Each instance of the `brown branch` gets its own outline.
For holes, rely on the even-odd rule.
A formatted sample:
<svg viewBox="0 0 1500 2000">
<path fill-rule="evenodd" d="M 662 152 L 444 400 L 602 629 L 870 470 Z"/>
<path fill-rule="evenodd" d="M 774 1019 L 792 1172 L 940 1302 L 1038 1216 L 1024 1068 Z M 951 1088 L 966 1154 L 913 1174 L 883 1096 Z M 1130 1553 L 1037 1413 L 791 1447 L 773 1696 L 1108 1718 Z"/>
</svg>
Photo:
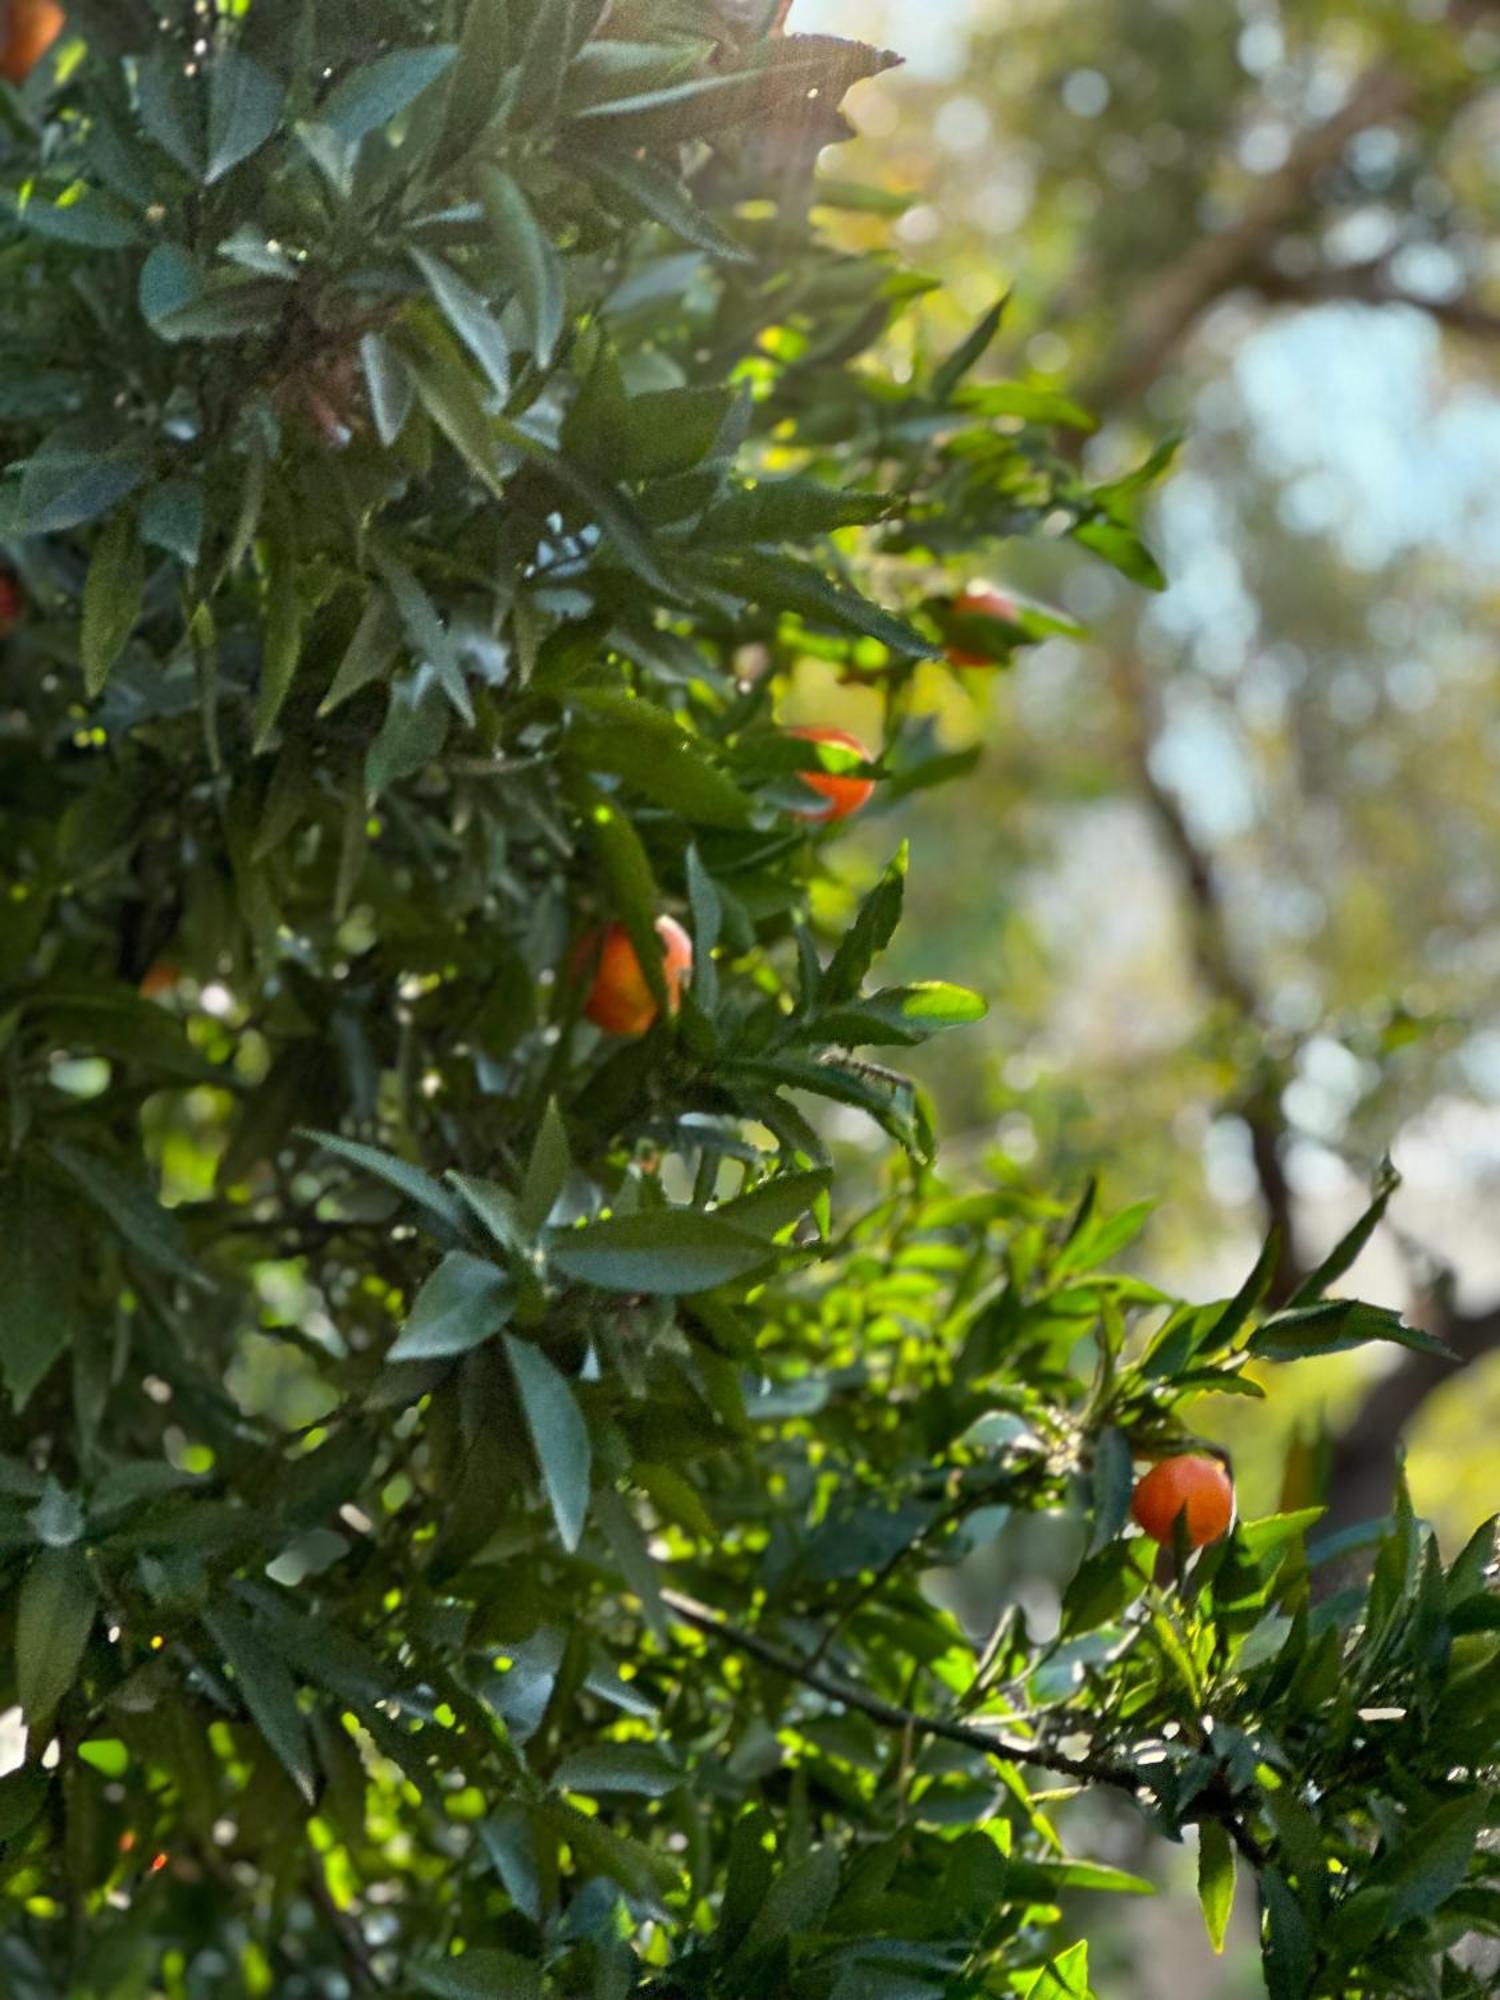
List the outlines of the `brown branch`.
<svg viewBox="0 0 1500 2000">
<path fill-rule="evenodd" d="M 1446 328 L 1465 336 L 1486 340 L 1500 339 L 1500 313 L 1466 294 L 1452 299 L 1417 298 L 1393 283 L 1377 263 L 1323 270 L 1294 276 L 1265 267 L 1248 275 L 1247 283 L 1256 296 L 1268 303 L 1307 306 L 1347 302 L 1379 308 L 1402 307 L 1425 314 Z"/>
<path fill-rule="evenodd" d="M 1082 399 L 1096 411 L 1135 401 L 1151 386 L 1204 313 L 1263 264 L 1277 236 L 1309 210 L 1320 178 L 1340 161 L 1350 141 L 1362 131 L 1404 116 L 1418 104 L 1422 81 L 1415 66 L 1379 62 L 1362 73 L 1339 111 L 1301 136 L 1282 167 L 1262 183 L 1228 228 L 1198 237 L 1176 263 L 1145 281 L 1139 306 L 1128 318 L 1112 359 Z M 1456 34 L 1496 13 L 1495 0 L 1453 0 L 1441 25 Z M 1446 119 L 1483 86 L 1477 68 L 1447 88 L 1442 108 Z"/>
<path fill-rule="evenodd" d="M 870 1694 L 674 1589 L 663 1589 L 662 1601 L 686 1623 L 718 1644 L 743 1654 L 900 1734 L 905 1757 L 915 1736 L 935 1737 L 1007 1762 L 1037 1767 L 1089 1784 L 1103 1785 L 1126 1793 L 1138 1804 L 1142 1781 L 1126 1766 L 1091 1757 L 1073 1757 L 1053 1747 L 999 1735 L 974 1725 L 930 1715 Z M 1220 1778 L 1201 1795 L 1189 1818 L 1220 1821 L 1249 1864 L 1258 1872 L 1269 1863 L 1269 1853 L 1246 1823 L 1244 1807 Z"/>
<path fill-rule="evenodd" d="M 1152 753 L 1162 731 L 1157 702 L 1135 657 L 1117 654 L 1111 663 L 1112 678 L 1126 722 L 1126 748 L 1138 790 L 1183 880 L 1190 917 L 1190 942 L 1195 968 L 1205 990 L 1253 1028 L 1262 1026 L 1262 1011 L 1256 989 L 1238 961 L 1230 937 L 1223 897 L 1211 859 L 1195 837 L 1177 796 L 1160 781 L 1152 767 Z M 1274 1079 L 1258 1081 L 1237 1107 L 1249 1130 L 1254 1168 L 1268 1223 L 1278 1233 L 1278 1257 L 1269 1297 L 1273 1304 L 1285 1301 L 1305 1273 L 1296 1248 L 1295 1209 L 1282 1158 L 1284 1126 Z"/>
<path fill-rule="evenodd" d="M 1000 1735 L 977 1726 L 929 1715 L 885 1701 L 724 1617 L 713 1609 L 675 1590 L 663 1589 L 662 1601 L 690 1626 L 725 1647 L 741 1653 L 888 1728 L 939 1738 L 1008 1762 L 1032 1765 L 1089 1783 L 1106 1785 L 1137 1795 L 1141 1785 L 1128 1767 L 1088 1757 L 1075 1757 L 1045 1745 Z"/>
</svg>

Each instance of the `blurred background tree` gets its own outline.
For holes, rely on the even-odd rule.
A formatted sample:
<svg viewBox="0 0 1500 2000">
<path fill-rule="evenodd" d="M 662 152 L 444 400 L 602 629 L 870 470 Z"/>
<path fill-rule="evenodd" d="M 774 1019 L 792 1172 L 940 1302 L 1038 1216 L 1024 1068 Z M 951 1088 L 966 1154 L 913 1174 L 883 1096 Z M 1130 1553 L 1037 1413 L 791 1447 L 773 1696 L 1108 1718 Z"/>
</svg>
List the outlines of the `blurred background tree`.
<svg viewBox="0 0 1500 2000">
<path fill-rule="evenodd" d="M 1346 1225 L 1387 1148 L 1406 1178 L 1360 1281 L 1444 1329 L 1467 1366 L 1343 1358 L 1303 1369 L 1300 1420 L 1332 1426 L 1334 1510 L 1350 1520 L 1385 1503 L 1396 1440 L 1409 1436 L 1416 1498 L 1453 1542 L 1493 1506 L 1493 1430 L 1500 1413 L 1500 1262 L 1485 1218 L 1500 1176 L 1500 1042 L 1494 614 L 1500 407 L 1487 385 L 1500 318 L 1495 232 L 1500 25 L 1488 6 L 1260 4 L 1260 0 L 797 1 L 797 26 L 850 26 L 924 54 L 855 97 L 865 145 L 850 169 L 913 195 L 897 229 L 915 264 L 946 280 L 927 332 L 937 346 L 1005 291 L 1011 295 L 993 372 L 1076 389 L 1101 418 L 1078 450 L 1090 472 L 1122 470 L 1159 438 L 1186 440 L 1152 510 L 1150 539 L 1170 584 L 1151 598 L 1057 545 L 997 550 L 998 583 L 1057 607 L 1089 628 L 1022 651 L 1010 675 L 931 675 L 926 696 L 954 745 L 983 742 L 985 815 L 968 794 L 923 796 L 911 809 L 956 865 L 927 875 L 913 937 L 936 943 L 999 1000 L 985 1031 L 944 1046 L 926 1065 L 949 1125 L 1029 1179 L 1103 1170 L 1116 1198 L 1165 1190 L 1146 1254 L 1175 1279 L 1209 1278 L 1273 1220 L 1284 1233 L 1286 1283 Z M 1258 1499 L 1312 1476 L 1312 1454 L 1286 1451 L 1289 1396 L 1271 1418 L 1225 1414 Z"/>
</svg>

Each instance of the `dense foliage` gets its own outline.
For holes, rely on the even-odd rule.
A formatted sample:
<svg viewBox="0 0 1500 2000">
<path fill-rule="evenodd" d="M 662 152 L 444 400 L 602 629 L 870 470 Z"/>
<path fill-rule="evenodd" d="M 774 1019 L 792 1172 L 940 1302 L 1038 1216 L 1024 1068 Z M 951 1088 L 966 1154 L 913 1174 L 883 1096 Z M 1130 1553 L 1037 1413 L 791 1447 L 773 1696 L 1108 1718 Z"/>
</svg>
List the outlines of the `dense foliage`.
<svg viewBox="0 0 1500 2000">
<path fill-rule="evenodd" d="M 846 908 L 814 779 L 868 774 L 880 803 L 960 773 L 911 710 L 912 664 L 946 648 L 995 661 L 1061 622 L 1041 605 L 1002 621 L 953 609 L 967 566 L 998 538 L 1045 528 L 1151 581 L 1132 511 L 1153 470 L 1090 490 L 1053 434 L 1087 420 L 1055 392 L 983 378 L 997 311 L 957 350 L 893 381 L 871 350 L 924 286 L 890 257 L 829 248 L 819 218 L 881 197 L 816 175 L 847 89 L 891 58 L 703 0 L 75 3 L 66 34 L 5 106 L 0 136 L 0 531 L 20 611 L 0 650 L 0 1033 L 8 1147 L 0 1189 L 0 1701 L 26 1713 L 27 1761 L 0 1782 L 0 1970 L 16 2000 L 218 1995 L 782 1995 L 844 2000 L 1089 1991 L 1074 1894 L 1145 1886 L 1065 1849 L 1080 1789 L 1123 1794 L 1169 1835 L 1193 1829 L 1210 1934 L 1228 1921 L 1237 1858 L 1257 1879 L 1273 1994 L 1478 1994 L 1449 1946 L 1500 1912 L 1490 1787 L 1500 1752 L 1491 1530 L 1445 1569 L 1409 1507 L 1360 1536 L 1369 1580 L 1323 1585 L 1350 1546 L 1307 1546 L 1313 1509 L 1246 1524 L 1192 1559 L 1127 1530 L 1135 1468 L 1181 1445 L 1198 1395 L 1257 1392 L 1244 1363 L 1423 1335 L 1376 1310 L 1328 1296 L 1383 1207 L 1278 1311 L 1262 1310 L 1275 1245 L 1235 1300 L 1186 1307 L 1110 1267 L 1142 1218 L 940 1181 L 924 1101 L 883 1056 L 983 1012 L 962 985 L 871 983 L 901 912 L 904 852 L 856 910 Z M 886 737 L 870 758 L 776 728 L 786 675 L 811 653 L 884 690 Z M 1036 1519 L 1062 1531 L 1061 1623 L 978 1589 L 964 1557 Z M 659 1006 L 646 1033 L 612 1037 L 584 1016 L 607 925 L 620 924 Z M 832 1178 L 826 1109 L 875 1119 L 893 1141 L 883 1191 L 861 1211 Z M 655 939 L 667 912 L 691 933 L 695 969 L 674 1015 Z"/>
</svg>

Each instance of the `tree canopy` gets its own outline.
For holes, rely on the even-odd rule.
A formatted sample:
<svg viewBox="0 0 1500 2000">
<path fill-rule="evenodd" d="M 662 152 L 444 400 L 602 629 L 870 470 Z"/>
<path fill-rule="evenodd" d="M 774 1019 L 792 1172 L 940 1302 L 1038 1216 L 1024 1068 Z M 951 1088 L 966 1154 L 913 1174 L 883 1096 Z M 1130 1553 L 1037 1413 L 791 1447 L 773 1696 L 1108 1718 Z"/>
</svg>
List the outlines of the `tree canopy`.
<svg viewBox="0 0 1500 2000">
<path fill-rule="evenodd" d="M 980 674 L 1071 621 L 1040 601 L 976 611 L 959 590 L 1002 538 L 1064 536 L 1142 585 L 1156 580 L 1136 512 L 1166 453 L 1102 481 L 1079 470 L 1072 398 L 987 369 L 1002 312 L 898 372 L 886 337 L 927 289 L 889 249 L 846 247 L 829 221 L 891 205 L 838 173 L 844 95 L 895 58 L 851 41 L 783 33 L 780 8 L 667 0 L 72 1 L 65 30 L 4 102 L 0 126 L 0 542 L 13 583 L 0 648 L 0 1371 L 0 1704 L 25 1714 L 25 1759 L 0 1781 L 0 1970 L 16 2000 L 396 1995 L 931 2000 L 1088 1993 L 1087 1907 L 1146 1885 L 1088 1854 L 1089 1794 L 1121 1796 L 1168 1836 L 1195 1839 L 1209 1935 L 1221 1940 L 1240 1873 L 1259 1901 L 1272 1995 L 1480 1995 L 1458 1940 L 1500 1922 L 1493 1788 L 1500 1747 L 1493 1523 L 1448 1565 L 1402 1494 L 1389 1518 L 1319 1541 L 1316 1509 L 1238 1523 L 1196 1553 L 1184 1518 L 1163 1546 L 1130 1526 L 1132 1488 L 1149 1462 L 1193 1452 L 1199 1397 L 1260 1394 L 1246 1364 L 1433 1336 L 1336 1290 L 1390 1196 L 1282 1299 L 1275 1237 L 1234 1298 L 1189 1304 L 1118 1268 L 1144 1213 L 941 1174 L 930 1108 L 899 1052 L 982 1016 L 984 997 L 946 977 L 879 983 L 909 872 L 904 846 L 851 909 L 830 860 L 844 817 L 966 775 L 912 699 L 916 663 L 958 655 Z M 881 740 L 851 745 L 779 726 L 790 670 L 811 656 L 878 691 Z M 1042 1522 L 1062 1550 L 1052 1607 L 983 1592 L 965 1556 Z M 830 1114 L 873 1120 L 889 1147 L 876 1188 L 836 1175 Z"/>
</svg>

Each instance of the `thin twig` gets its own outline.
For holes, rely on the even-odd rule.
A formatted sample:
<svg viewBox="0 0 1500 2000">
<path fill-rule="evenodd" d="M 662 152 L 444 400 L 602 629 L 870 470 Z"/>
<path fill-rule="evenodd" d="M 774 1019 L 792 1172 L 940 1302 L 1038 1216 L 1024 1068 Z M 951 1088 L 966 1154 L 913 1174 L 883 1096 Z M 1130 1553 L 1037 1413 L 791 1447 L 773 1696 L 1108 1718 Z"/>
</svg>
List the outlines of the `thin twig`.
<svg viewBox="0 0 1500 2000">
<path fill-rule="evenodd" d="M 686 1623 L 709 1637 L 892 1729 L 940 1738 L 1008 1762 L 1029 1764 L 1091 1783 L 1109 1785 L 1135 1796 L 1140 1788 L 1138 1777 L 1126 1767 L 1091 1758 L 1073 1757 L 1056 1748 L 996 1734 L 979 1727 L 926 1714 L 888 1702 L 857 1687 L 731 1621 L 709 1607 L 672 1589 L 662 1591 L 663 1601 Z"/>
</svg>

